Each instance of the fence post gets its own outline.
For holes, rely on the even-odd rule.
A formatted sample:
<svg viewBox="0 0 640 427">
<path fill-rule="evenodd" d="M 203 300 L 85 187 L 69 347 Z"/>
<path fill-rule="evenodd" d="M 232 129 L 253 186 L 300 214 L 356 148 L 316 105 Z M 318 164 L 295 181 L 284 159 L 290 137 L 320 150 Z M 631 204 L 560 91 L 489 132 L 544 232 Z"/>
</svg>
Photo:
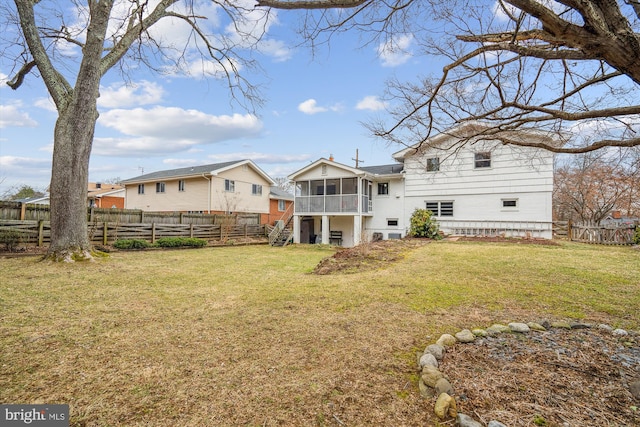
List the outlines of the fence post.
<svg viewBox="0 0 640 427">
<path fill-rule="evenodd" d="M 193 238 L 194 237 L 193 228 L 193 222 L 191 222 L 190 225 L 190 238 Z"/>
<path fill-rule="evenodd" d="M 103 229 L 103 245 L 105 245 L 106 246 L 108 242 L 108 223 L 106 222 L 104 222 Z"/>
<path fill-rule="evenodd" d="M 44 220 L 39 220 L 38 223 L 38 244 L 37 242 L 38 247 L 42 247 L 43 246 L 43 242 L 44 236 L 43 237 Z"/>
<path fill-rule="evenodd" d="M 567 233 L 569 241 L 571 241 L 573 240 L 572 229 L 572 221 L 570 218 L 567 223 Z"/>
<path fill-rule="evenodd" d="M 22 221 L 26 220 L 25 219 L 26 213 L 26 203 L 22 202 L 21 203 L 21 207 L 20 218 L 18 218 Z"/>
<path fill-rule="evenodd" d="M 244 227 L 244 237 L 246 240 L 247 236 L 247 225 L 245 222 Z"/>
<path fill-rule="evenodd" d="M 154 244 L 156 239 L 155 237 L 156 235 L 155 222 L 154 222 L 150 225 L 152 226 L 151 231 L 151 243 Z"/>
</svg>

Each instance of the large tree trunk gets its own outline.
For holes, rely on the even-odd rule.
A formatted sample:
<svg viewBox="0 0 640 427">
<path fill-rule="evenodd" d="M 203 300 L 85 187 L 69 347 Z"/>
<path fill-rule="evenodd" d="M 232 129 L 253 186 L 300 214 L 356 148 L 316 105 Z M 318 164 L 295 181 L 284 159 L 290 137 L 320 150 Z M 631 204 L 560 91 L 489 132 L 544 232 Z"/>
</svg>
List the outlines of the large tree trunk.
<svg viewBox="0 0 640 427">
<path fill-rule="evenodd" d="M 87 225 L 87 204 L 88 170 L 89 160 L 97 115 L 94 98 L 92 110 L 90 106 L 83 111 L 84 104 L 91 103 L 75 101 L 65 112 L 60 114 L 55 126 L 52 175 L 50 189 L 51 199 L 51 242 L 48 254 L 49 258 L 57 260 L 70 261 L 91 258 L 91 245 L 88 238 Z"/>
<path fill-rule="evenodd" d="M 51 198 L 51 241 L 48 257 L 56 260 L 69 261 L 92 259 L 87 227 L 87 199 L 89 162 L 96 122 L 98 117 L 97 104 L 101 74 L 100 64 L 106 29 L 112 5 L 111 0 L 93 4 L 91 11 L 91 22 L 87 30 L 86 42 L 83 48 L 83 56 L 75 86 L 65 101 L 58 106 L 59 117 L 55 125 L 52 176 L 50 188 Z"/>
</svg>

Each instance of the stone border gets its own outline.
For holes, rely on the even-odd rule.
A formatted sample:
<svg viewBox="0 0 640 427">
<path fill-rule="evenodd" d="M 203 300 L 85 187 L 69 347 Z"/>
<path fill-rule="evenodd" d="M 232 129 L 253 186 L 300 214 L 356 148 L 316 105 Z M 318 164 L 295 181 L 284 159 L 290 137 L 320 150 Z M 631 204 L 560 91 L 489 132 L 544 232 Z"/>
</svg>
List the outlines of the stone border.
<svg viewBox="0 0 640 427">
<path fill-rule="evenodd" d="M 439 369 L 439 364 L 443 359 L 447 349 L 459 343 L 473 343 L 477 337 L 495 336 L 504 333 L 517 333 L 524 334 L 534 331 L 546 331 L 551 328 L 572 330 L 594 328 L 593 324 L 583 323 L 553 322 L 544 321 L 542 324 L 533 322 L 525 323 L 512 322 L 507 325 L 495 324 L 485 329 L 478 328 L 473 330 L 465 329 L 458 332 L 453 335 L 444 334 L 433 344 L 428 345 L 422 354 L 417 353 L 418 365 L 421 373 L 419 381 L 419 387 L 421 395 L 426 398 L 438 397 L 434 406 L 434 413 L 440 420 L 444 420 L 448 417 L 455 418 L 459 427 L 484 427 L 481 423 L 468 416 L 457 411 L 453 388 L 448 379 Z M 628 331 L 621 329 L 615 329 L 605 324 L 599 324 L 596 328 L 610 332 L 615 336 L 622 338 L 630 335 Z M 630 391 L 635 398 L 640 400 L 640 378 L 636 378 L 628 384 Z M 490 420 L 486 427 L 507 427 L 502 423 L 496 420 Z M 636 336 L 640 335 L 638 332 L 631 331 L 631 335 Z"/>
</svg>

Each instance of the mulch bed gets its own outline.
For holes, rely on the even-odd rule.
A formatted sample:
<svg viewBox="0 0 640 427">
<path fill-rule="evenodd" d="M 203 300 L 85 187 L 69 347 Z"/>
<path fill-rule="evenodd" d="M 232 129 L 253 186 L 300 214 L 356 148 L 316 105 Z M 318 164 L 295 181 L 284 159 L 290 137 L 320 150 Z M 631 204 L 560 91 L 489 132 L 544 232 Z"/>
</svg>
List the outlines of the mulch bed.
<svg viewBox="0 0 640 427">
<path fill-rule="evenodd" d="M 634 399 L 628 388 L 629 383 L 640 378 L 640 348 L 637 337 L 616 337 L 611 332 L 591 328 L 578 330 L 552 329 L 545 332 L 531 332 L 527 334 L 506 334 L 477 340 L 472 344 L 459 344 L 446 354 L 440 370 L 448 376 L 456 394 L 459 411 L 485 423 L 495 419 L 508 426 L 640 426 L 640 402 Z"/>
</svg>

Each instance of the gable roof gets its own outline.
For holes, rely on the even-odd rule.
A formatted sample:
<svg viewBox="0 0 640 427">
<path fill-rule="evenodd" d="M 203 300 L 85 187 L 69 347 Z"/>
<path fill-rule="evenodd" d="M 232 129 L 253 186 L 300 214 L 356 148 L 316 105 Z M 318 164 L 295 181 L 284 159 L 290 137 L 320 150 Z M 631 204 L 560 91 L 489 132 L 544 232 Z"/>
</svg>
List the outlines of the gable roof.
<svg viewBox="0 0 640 427">
<path fill-rule="evenodd" d="M 363 169 L 354 168 L 325 158 L 320 158 L 312 163 L 297 171 L 296 171 L 287 177 L 289 180 L 294 181 L 296 176 L 298 176 L 323 164 L 327 164 L 352 173 L 356 175 L 362 175 L 366 173 Z"/>
<path fill-rule="evenodd" d="M 556 137 L 536 129 L 501 130 L 497 129 L 495 125 L 480 121 L 470 121 L 464 122 L 430 137 L 422 142 L 418 143 L 392 154 L 393 159 L 401 161 L 417 152 L 422 148 L 435 147 L 448 140 L 456 139 L 460 140 L 477 136 L 490 141 L 494 136 L 497 142 L 497 137 L 500 135 L 511 138 L 524 140 L 525 139 L 536 138 L 554 146 L 561 146 L 562 142 Z"/>
<path fill-rule="evenodd" d="M 266 180 L 271 185 L 275 184 L 271 177 L 264 172 L 251 160 L 246 159 L 244 160 L 232 161 L 205 165 L 195 166 L 154 172 L 121 181 L 124 184 L 131 184 L 141 182 L 157 181 L 170 178 L 174 179 L 192 177 L 199 177 L 205 175 L 210 175 L 214 176 L 222 172 L 247 164 Z"/>
</svg>

